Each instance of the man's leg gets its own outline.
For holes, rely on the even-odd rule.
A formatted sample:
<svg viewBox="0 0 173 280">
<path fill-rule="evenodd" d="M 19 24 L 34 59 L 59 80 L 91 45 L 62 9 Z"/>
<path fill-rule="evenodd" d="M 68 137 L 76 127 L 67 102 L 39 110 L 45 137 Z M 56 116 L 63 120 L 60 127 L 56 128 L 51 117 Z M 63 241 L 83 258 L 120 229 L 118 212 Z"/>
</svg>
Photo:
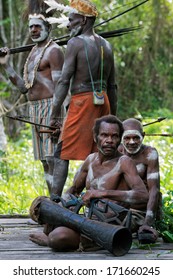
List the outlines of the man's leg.
<svg viewBox="0 0 173 280">
<path fill-rule="evenodd" d="M 54 163 L 53 180 L 51 195 L 52 200 L 56 195 L 61 196 L 63 191 L 63 190 L 67 177 L 68 174 L 69 160 L 64 160 L 60 158 L 61 150 L 62 146 L 62 142 L 58 144 L 57 149 L 54 155 Z"/>
<path fill-rule="evenodd" d="M 48 171 L 45 175 L 46 181 L 48 185 L 49 190 L 49 194 L 51 194 L 52 190 L 53 183 L 53 179 L 54 165 L 54 157 L 52 156 L 47 156 L 46 158 L 46 162 L 48 166 Z"/>
<path fill-rule="evenodd" d="M 61 158 L 54 157 L 54 164 L 53 181 L 51 194 L 55 194 L 59 196 L 61 196 L 63 191 L 64 186 L 67 178 L 68 172 L 69 161 L 60 159 Z"/>
<path fill-rule="evenodd" d="M 77 232 L 69 228 L 61 226 L 52 231 L 48 236 L 48 246 L 51 247 L 51 248 L 59 251 L 74 250 L 79 248 L 80 238 L 80 234 Z"/>
<path fill-rule="evenodd" d="M 41 160 L 43 166 L 45 179 L 48 187 L 49 193 L 51 193 L 52 186 L 53 182 L 53 170 L 51 175 L 49 172 L 49 165 L 47 161 L 45 160 Z M 54 159 L 52 156 L 52 161 L 54 165 Z"/>
<path fill-rule="evenodd" d="M 47 236 L 44 232 L 31 234 L 30 235 L 29 239 L 33 242 L 41 246 L 48 246 L 55 250 L 60 251 L 73 250 L 78 249 L 80 240 L 80 234 L 77 232 L 69 228 L 65 227 L 60 227 L 56 228 L 51 232 Z"/>
</svg>

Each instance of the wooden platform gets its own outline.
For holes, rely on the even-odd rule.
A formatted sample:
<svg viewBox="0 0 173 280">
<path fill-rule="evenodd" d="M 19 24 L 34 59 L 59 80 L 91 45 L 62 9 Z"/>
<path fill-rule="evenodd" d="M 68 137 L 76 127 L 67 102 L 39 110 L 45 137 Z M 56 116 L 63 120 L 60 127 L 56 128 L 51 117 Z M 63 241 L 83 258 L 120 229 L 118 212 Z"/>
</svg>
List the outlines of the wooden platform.
<svg viewBox="0 0 173 280">
<path fill-rule="evenodd" d="M 0 224 L 3 228 L 0 232 L 0 260 L 5 260 L 58 260 L 56 259 L 63 260 L 67 259 L 70 260 L 111 260 L 117 259 L 124 260 L 173 260 L 173 244 L 169 243 L 163 243 L 161 239 L 156 244 L 152 245 L 139 246 L 138 242 L 134 240 L 132 247 L 129 252 L 125 255 L 117 258 L 107 251 L 105 250 L 100 250 L 91 252 L 53 252 L 50 248 L 46 247 L 42 247 L 35 244 L 30 241 L 28 237 L 31 232 L 42 231 L 42 227 L 38 225 L 28 225 L 28 218 L 0 218 Z"/>
</svg>

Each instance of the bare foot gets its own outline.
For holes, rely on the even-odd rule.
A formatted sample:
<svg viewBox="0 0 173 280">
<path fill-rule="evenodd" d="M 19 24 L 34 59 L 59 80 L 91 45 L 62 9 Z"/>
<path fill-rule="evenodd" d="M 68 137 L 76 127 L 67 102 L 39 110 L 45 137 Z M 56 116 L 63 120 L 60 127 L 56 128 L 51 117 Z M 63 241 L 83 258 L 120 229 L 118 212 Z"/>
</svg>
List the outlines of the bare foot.
<svg viewBox="0 0 173 280">
<path fill-rule="evenodd" d="M 43 233 L 35 233 L 37 234 L 33 233 L 35 234 L 30 234 L 29 237 L 30 240 L 35 243 L 41 246 L 48 246 L 48 239 L 47 235 L 46 235 Z"/>
</svg>

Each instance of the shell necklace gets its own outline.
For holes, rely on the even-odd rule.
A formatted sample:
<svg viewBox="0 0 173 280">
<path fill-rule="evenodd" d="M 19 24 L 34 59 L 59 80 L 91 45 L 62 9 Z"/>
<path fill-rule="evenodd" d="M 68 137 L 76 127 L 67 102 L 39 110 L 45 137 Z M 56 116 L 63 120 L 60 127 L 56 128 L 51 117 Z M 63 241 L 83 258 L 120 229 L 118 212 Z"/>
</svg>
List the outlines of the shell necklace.
<svg viewBox="0 0 173 280">
<path fill-rule="evenodd" d="M 46 49 L 48 48 L 52 41 L 52 39 L 50 39 L 46 45 L 44 47 L 42 51 L 38 60 L 33 69 L 33 76 L 31 80 L 32 81 L 29 81 L 28 76 L 28 67 L 29 61 L 32 55 L 36 49 L 37 47 L 37 45 L 34 46 L 29 55 L 24 66 L 24 70 L 23 77 L 25 83 L 25 87 L 28 89 L 32 88 L 33 84 L 34 84 L 34 80 L 35 80 L 38 68 L 41 61 L 41 59 L 42 59 Z"/>
</svg>

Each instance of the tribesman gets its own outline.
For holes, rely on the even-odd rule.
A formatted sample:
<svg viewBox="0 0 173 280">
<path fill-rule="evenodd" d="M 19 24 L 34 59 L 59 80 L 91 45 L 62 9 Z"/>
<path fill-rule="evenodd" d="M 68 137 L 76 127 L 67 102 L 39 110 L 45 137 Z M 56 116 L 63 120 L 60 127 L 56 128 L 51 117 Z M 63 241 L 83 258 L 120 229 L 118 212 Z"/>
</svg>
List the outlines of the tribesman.
<svg viewBox="0 0 173 280">
<path fill-rule="evenodd" d="M 148 200 L 148 192 L 143 182 L 138 173 L 134 162 L 130 157 L 123 155 L 117 150 L 120 143 L 123 130 L 122 122 L 115 116 L 111 115 L 107 115 L 100 118 L 96 119 L 93 129 L 93 138 L 96 143 L 98 148 L 98 152 L 93 153 L 88 156 L 77 173 L 74 178 L 73 186 L 67 190 L 63 198 L 68 201 L 70 193 L 80 198 L 80 199 L 85 206 L 85 215 L 88 219 L 100 220 L 100 216 L 104 216 L 103 221 L 116 225 L 119 216 L 112 209 L 118 205 L 121 205 L 126 210 L 134 206 L 134 210 L 141 205 L 146 208 Z M 30 235 L 30 240 L 42 246 L 48 246 L 58 251 L 82 249 L 88 248 L 93 249 L 94 243 L 84 235 L 82 235 L 74 227 L 76 221 L 74 221 L 73 226 L 66 226 L 62 225 L 62 222 L 53 224 L 53 219 L 50 223 L 52 216 L 51 207 L 45 211 L 51 217 L 47 224 L 44 225 L 44 232 L 37 232 Z M 132 232 L 136 232 L 140 225 L 139 221 L 136 217 L 135 211 L 133 211 L 129 226 Z M 91 211 L 94 200 L 99 200 L 96 204 L 96 210 L 90 218 Z M 38 209 L 33 211 L 33 207 L 32 205 L 30 213 L 34 213 L 36 217 L 39 213 Z M 106 207 L 106 202 L 113 205 L 110 207 Z M 63 218 L 67 221 L 68 214 Z M 81 194 L 85 188 L 86 192 L 81 195 Z M 99 215 L 96 214 L 100 211 Z M 71 211 L 70 216 L 73 214 Z"/>
<path fill-rule="evenodd" d="M 96 144 L 93 139 L 92 130 L 95 119 L 110 113 L 116 116 L 117 102 L 117 94 L 116 77 L 113 52 L 109 42 L 94 32 L 94 25 L 98 12 L 95 6 L 89 0 L 71 0 L 68 9 L 69 13 L 67 27 L 70 33 L 71 38 L 68 42 L 66 50 L 64 63 L 61 77 L 57 85 L 54 97 L 53 107 L 50 125 L 56 126 L 56 118 L 59 113 L 64 100 L 68 93 L 69 88 L 71 85 L 71 99 L 66 119 L 62 128 L 58 146 L 55 156 L 58 163 L 54 170 L 53 185 L 53 192 L 52 199 L 56 199 L 56 195 L 61 196 L 68 173 L 69 160 L 84 160 L 88 155 L 96 150 Z M 53 9 L 60 9 L 54 0 L 47 0 L 46 3 Z"/>
<path fill-rule="evenodd" d="M 32 40 L 35 44 L 26 60 L 24 68 L 24 75 L 22 79 L 9 64 L 10 50 L 6 47 L 0 49 L 0 51 L 4 53 L 4 57 L 0 57 L 0 62 L 12 83 L 20 90 L 20 92 L 27 95 L 29 102 L 29 113 L 30 121 L 44 125 L 49 125 L 50 121 L 50 114 L 52 110 L 53 97 L 55 90 L 55 85 L 61 76 L 61 72 L 64 60 L 64 55 L 60 47 L 50 38 L 51 26 L 47 19 L 52 16 L 52 12 L 46 13 L 48 6 L 42 1 L 38 0 L 30 0 L 25 15 L 27 15 L 29 22 L 29 34 Z M 32 132 L 34 156 L 35 160 L 40 160 L 43 165 L 45 177 L 50 194 L 51 192 L 54 164 L 54 153 L 56 149 L 56 143 L 53 143 L 48 133 L 39 133 L 40 127 L 36 125 L 32 127 Z M 63 104 L 61 104 L 61 108 L 56 116 L 56 121 L 62 124 L 65 114 L 65 108 Z"/>
<path fill-rule="evenodd" d="M 119 148 L 120 152 L 128 156 L 135 161 L 135 162 L 139 175 L 145 184 L 149 194 L 149 198 L 148 200 L 147 207 L 140 204 L 138 210 L 137 214 L 142 216 L 142 212 L 144 217 L 141 221 L 141 225 L 138 232 L 138 238 L 141 243 L 153 243 L 157 240 L 158 234 L 155 228 L 155 223 L 158 213 L 160 205 L 159 199 L 161 194 L 160 191 L 160 183 L 159 162 L 159 158 L 157 150 L 153 147 L 149 146 L 143 144 L 144 135 L 143 128 L 141 122 L 133 118 L 128 118 L 123 123 L 123 127 L 124 131 L 122 137 L 122 143 Z M 137 205 L 135 205 L 135 209 L 137 209 Z M 133 208 L 133 204 L 131 207 Z"/>
</svg>

